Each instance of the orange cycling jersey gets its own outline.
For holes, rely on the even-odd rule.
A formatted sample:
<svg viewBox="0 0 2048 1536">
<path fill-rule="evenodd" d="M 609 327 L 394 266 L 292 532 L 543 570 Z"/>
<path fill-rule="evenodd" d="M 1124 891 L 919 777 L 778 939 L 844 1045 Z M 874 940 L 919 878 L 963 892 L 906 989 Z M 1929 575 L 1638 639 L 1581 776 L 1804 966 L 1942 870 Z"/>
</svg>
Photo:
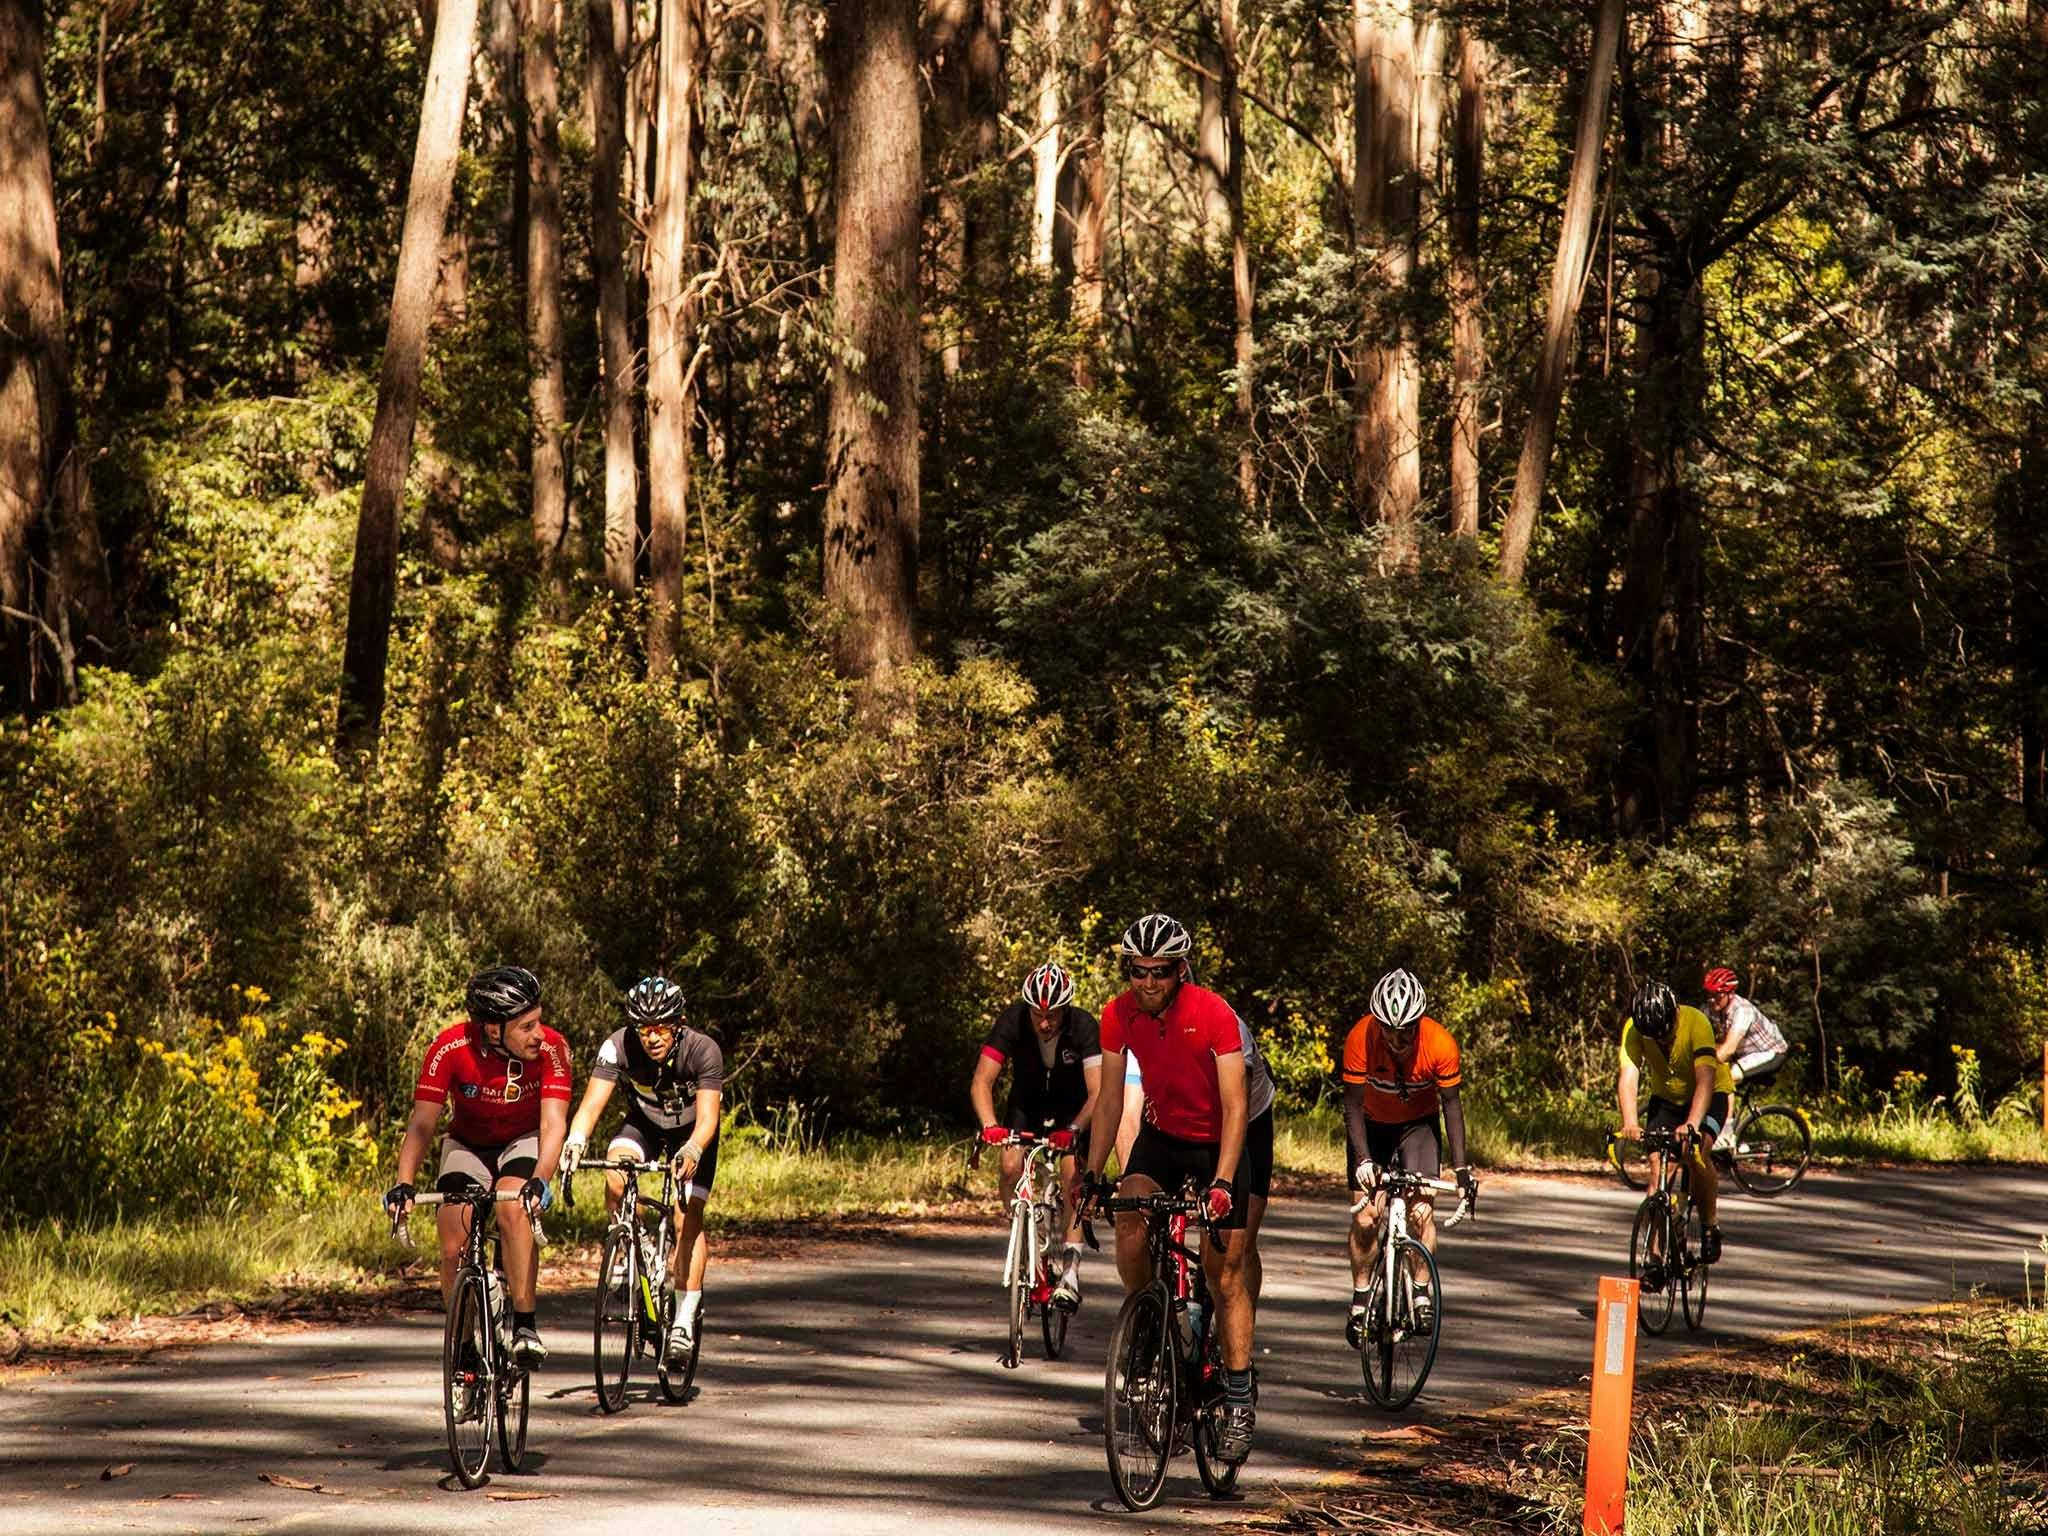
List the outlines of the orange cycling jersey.
<svg viewBox="0 0 2048 1536">
<path fill-rule="evenodd" d="M 1437 1021 L 1426 1015 L 1420 1018 L 1412 1061 L 1403 1064 L 1396 1058 L 1377 1019 L 1369 1013 L 1354 1025 L 1346 1039 L 1342 1057 L 1342 1081 L 1364 1087 L 1363 1109 L 1366 1121 L 1383 1124 L 1403 1124 L 1436 1116 L 1439 1106 L 1439 1089 L 1457 1089 L 1461 1083 L 1460 1052 L 1451 1034 Z"/>
</svg>

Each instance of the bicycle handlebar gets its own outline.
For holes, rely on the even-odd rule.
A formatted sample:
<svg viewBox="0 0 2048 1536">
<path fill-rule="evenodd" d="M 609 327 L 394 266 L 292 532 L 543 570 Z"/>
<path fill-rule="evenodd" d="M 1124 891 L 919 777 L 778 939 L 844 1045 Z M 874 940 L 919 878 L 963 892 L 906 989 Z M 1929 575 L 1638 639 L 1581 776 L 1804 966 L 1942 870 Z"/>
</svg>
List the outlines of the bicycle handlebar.
<svg viewBox="0 0 2048 1536">
<path fill-rule="evenodd" d="M 416 1193 L 410 1203 L 412 1207 L 446 1205 L 477 1206 L 522 1202 L 523 1194 L 516 1190 L 485 1190 L 480 1186 L 474 1189 L 451 1193 L 436 1190 Z M 391 1232 L 407 1246 L 413 1245 L 404 1214 L 387 1212 L 391 1218 Z M 545 1239 L 538 1217 L 530 1217 L 536 1245 L 545 1244 Z"/>
</svg>

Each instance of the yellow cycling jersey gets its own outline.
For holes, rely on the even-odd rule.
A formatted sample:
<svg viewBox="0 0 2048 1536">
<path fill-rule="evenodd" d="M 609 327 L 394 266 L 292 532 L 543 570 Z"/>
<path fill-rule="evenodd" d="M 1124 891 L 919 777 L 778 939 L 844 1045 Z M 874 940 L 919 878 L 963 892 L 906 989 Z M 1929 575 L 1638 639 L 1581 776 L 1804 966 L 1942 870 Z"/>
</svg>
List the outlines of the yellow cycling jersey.
<svg viewBox="0 0 2048 1536">
<path fill-rule="evenodd" d="M 1727 1064 L 1715 1058 L 1716 1038 L 1707 1016 L 1697 1008 L 1681 1005 L 1669 1054 L 1659 1042 L 1638 1030 L 1632 1018 L 1625 1021 L 1620 1048 L 1620 1061 L 1638 1066 L 1644 1087 L 1652 1097 L 1688 1107 L 1692 1098 L 1695 1062 L 1702 1057 L 1715 1060 L 1715 1092 L 1732 1092 L 1732 1081 Z"/>
</svg>

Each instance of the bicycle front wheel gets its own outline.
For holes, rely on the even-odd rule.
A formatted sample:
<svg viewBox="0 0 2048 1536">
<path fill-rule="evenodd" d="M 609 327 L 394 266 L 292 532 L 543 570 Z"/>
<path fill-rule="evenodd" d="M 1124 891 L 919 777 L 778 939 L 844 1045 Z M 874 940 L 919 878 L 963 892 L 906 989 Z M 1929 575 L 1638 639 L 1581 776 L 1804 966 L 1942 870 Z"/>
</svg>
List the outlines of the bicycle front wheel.
<svg viewBox="0 0 2048 1536">
<path fill-rule="evenodd" d="M 1710 1268 L 1703 1260 L 1704 1238 L 1704 1222 L 1698 1203 L 1690 1203 L 1687 1208 L 1679 1254 L 1678 1272 L 1683 1313 L 1688 1329 L 1696 1331 L 1702 1326 L 1706 1309 Z"/>
<path fill-rule="evenodd" d="M 599 1406 L 604 1413 L 614 1413 L 624 1406 L 627 1381 L 637 1340 L 638 1314 L 638 1274 L 637 1249 L 630 1231 L 617 1227 L 605 1239 L 597 1279 L 593 1328 L 593 1363 Z"/>
<path fill-rule="evenodd" d="M 1649 1181 L 1649 1158 L 1640 1141 L 1625 1140 L 1617 1136 L 1610 1139 L 1608 1146 L 1609 1161 L 1627 1188 L 1640 1191 L 1647 1188 Z"/>
<path fill-rule="evenodd" d="M 1218 1451 L 1226 1402 L 1222 1384 L 1221 1365 L 1211 1350 L 1210 1363 L 1214 1370 L 1213 1379 L 1201 1386 L 1201 1402 L 1197 1412 L 1194 1437 L 1197 1466 L 1204 1487 L 1214 1497 L 1226 1497 L 1233 1493 L 1242 1463 L 1223 1460 Z"/>
<path fill-rule="evenodd" d="M 1740 1122 L 1730 1156 L 1733 1175 L 1747 1192 L 1766 1198 L 1788 1191 L 1803 1177 L 1811 1158 L 1811 1130 L 1803 1114 L 1787 1105 L 1773 1104 L 1755 1108 Z"/>
<path fill-rule="evenodd" d="M 531 1377 L 529 1371 L 523 1367 L 505 1368 L 501 1366 L 496 1382 L 496 1418 L 497 1440 L 503 1465 L 508 1472 L 517 1473 L 522 1469 L 525 1454 Z"/>
<path fill-rule="evenodd" d="M 1160 1499 L 1174 1434 L 1177 1378 L 1174 1343 L 1163 1289 L 1155 1283 L 1129 1295 L 1112 1332 L 1105 1376 L 1104 1407 L 1105 1442 L 1112 1485 L 1121 1502 L 1132 1511 L 1150 1508 Z"/>
<path fill-rule="evenodd" d="M 1669 1324 L 1676 1281 L 1670 1261 L 1673 1255 L 1668 1204 L 1661 1196 L 1653 1196 L 1640 1204 L 1633 1223 L 1628 1274 L 1639 1282 L 1638 1311 L 1642 1328 L 1653 1334 L 1662 1334 Z"/>
<path fill-rule="evenodd" d="M 494 1392 L 490 1364 L 494 1354 L 483 1276 L 471 1270 L 459 1275 L 446 1317 L 443 1360 L 444 1414 L 448 1452 L 453 1472 L 465 1487 L 477 1487 L 485 1478 L 490 1456 Z"/>
<path fill-rule="evenodd" d="M 1036 1283 L 1054 1287 L 1058 1253 L 1056 1233 L 1062 1229 L 1057 1226 L 1058 1210 L 1042 1211 L 1040 1229 L 1044 1237 L 1039 1250 Z M 1047 1360 L 1057 1360 L 1063 1348 L 1069 1323 L 1069 1313 L 1049 1299 L 1040 1309 L 1041 1332 Z"/>
<path fill-rule="evenodd" d="M 1395 1252 L 1395 1286 L 1393 1296 L 1386 1296 L 1384 1284 L 1375 1291 L 1375 1303 L 1369 1311 L 1368 1339 L 1362 1354 L 1367 1391 L 1377 1406 L 1395 1412 L 1409 1405 L 1419 1393 L 1433 1365 L 1442 1326 L 1438 1273 L 1433 1256 L 1419 1241 L 1404 1238 Z M 1430 1304 L 1425 1318 L 1417 1318 L 1416 1296 L 1420 1285 L 1426 1285 Z"/>
</svg>

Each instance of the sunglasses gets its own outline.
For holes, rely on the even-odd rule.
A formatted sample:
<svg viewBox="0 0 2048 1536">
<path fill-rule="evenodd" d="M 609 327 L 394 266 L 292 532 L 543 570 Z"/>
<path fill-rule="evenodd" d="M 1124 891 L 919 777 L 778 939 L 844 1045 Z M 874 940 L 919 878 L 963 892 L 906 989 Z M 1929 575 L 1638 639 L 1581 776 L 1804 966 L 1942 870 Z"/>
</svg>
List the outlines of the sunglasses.
<svg viewBox="0 0 2048 1536">
<path fill-rule="evenodd" d="M 1179 962 L 1170 961 L 1154 965 L 1146 965 L 1133 962 L 1127 964 L 1126 973 L 1132 980 L 1165 980 L 1176 976 L 1179 971 Z"/>
<path fill-rule="evenodd" d="M 525 1063 L 518 1057 L 508 1057 L 507 1068 L 507 1080 L 504 1088 L 503 1103 L 510 1104 L 519 1102 L 522 1092 L 520 1083 Z"/>
</svg>

